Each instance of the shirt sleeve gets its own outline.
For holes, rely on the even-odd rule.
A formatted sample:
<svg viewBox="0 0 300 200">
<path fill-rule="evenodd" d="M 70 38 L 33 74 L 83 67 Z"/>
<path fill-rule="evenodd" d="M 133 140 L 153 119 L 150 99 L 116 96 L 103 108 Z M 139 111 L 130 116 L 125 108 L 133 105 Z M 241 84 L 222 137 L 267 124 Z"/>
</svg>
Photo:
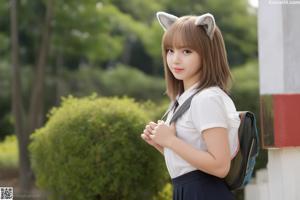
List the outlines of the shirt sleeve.
<svg viewBox="0 0 300 200">
<path fill-rule="evenodd" d="M 213 96 L 195 96 L 192 101 L 191 104 L 191 116 L 192 122 L 197 130 L 202 134 L 203 131 L 207 129 L 212 128 L 219 127 L 228 128 L 228 125 L 225 105 L 223 101 L 221 96 L 215 95 Z"/>
</svg>

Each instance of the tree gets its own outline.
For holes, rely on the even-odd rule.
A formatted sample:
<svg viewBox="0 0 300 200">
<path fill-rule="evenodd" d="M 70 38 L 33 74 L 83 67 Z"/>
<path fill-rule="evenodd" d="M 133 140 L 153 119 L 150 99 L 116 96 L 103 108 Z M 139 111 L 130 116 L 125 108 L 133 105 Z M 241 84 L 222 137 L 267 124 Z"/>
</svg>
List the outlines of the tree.
<svg viewBox="0 0 300 200">
<path fill-rule="evenodd" d="M 38 58 L 36 70 L 35 75 L 35 83 L 33 86 L 33 90 L 31 100 L 29 116 L 29 123 L 24 121 L 23 114 L 22 103 L 20 70 L 19 57 L 19 50 L 18 27 L 18 17 L 17 0 L 11 0 L 11 15 L 10 17 L 11 21 L 12 59 L 12 72 L 13 82 L 12 93 L 13 95 L 12 100 L 13 110 L 15 121 L 15 131 L 18 138 L 19 153 L 20 169 L 20 186 L 22 192 L 27 192 L 31 189 L 32 183 L 33 174 L 30 165 L 28 149 L 29 139 L 30 133 L 35 129 L 42 125 L 41 117 L 43 109 L 43 85 L 45 70 L 46 61 L 49 47 L 50 35 L 50 30 L 53 13 L 53 0 L 47 0 L 47 7 L 46 12 L 45 25 L 44 30 L 42 36 L 42 40 Z"/>
<path fill-rule="evenodd" d="M 18 28 L 18 23 L 17 0 L 11 0 L 10 10 L 11 10 L 10 14 L 11 22 L 11 29 L 12 53 L 11 51 L 12 59 L 12 102 L 13 112 L 15 120 L 15 131 L 18 138 L 19 154 L 20 170 L 19 168 L 20 178 L 20 184 L 21 188 L 25 189 L 27 187 L 30 180 L 30 168 L 27 150 L 28 141 L 28 137 L 24 132 L 22 116 L 22 105 L 20 76 L 19 55 L 19 51 Z"/>
<path fill-rule="evenodd" d="M 31 97 L 29 115 L 29 122 L 28 133 L 33 133 L 34 129 L 41 126 L 43 122 L 43 105 L 44 89 L 45 67 L 47 64 L 47 57 L 49 50 L 50 45 L 51 29 L 51 24 L 53 17 L 53 6 L 54 0 L 47 0 L 47 6 L 45 20 L 45 25 L 43 29 L 42 36 L 42 40 L 39 53 L 35 74 L 35 81 L 33 85 L 33 89 Z"/>
</svg>

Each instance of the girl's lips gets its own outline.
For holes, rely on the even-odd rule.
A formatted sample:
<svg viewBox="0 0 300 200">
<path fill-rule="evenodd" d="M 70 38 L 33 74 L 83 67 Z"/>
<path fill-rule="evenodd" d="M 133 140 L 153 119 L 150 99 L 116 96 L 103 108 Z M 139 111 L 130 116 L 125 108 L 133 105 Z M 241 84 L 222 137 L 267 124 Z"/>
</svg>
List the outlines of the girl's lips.
<svg viewBox="0 0 300 200">
<path fill-rule="evenodd" d="M 177 73 L 181 72 L 185 69 L 179 68 L 174 68 L 174 71 Z"/>
</svg>

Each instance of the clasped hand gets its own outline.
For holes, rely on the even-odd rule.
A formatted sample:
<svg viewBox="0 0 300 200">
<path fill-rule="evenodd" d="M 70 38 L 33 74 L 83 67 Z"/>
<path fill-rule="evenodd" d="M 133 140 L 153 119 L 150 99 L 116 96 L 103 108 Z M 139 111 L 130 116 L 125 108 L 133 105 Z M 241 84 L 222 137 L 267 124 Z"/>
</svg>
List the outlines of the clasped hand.
<svg viewBox="0 0 300 200">
<path fill-rule="evenodd" d="M 170 147 L 173 139 L 176 138 L 176 130 L 175 125 L 173 122 L 171 125 L 167 125 L 164 121 L 159 120 L 158 123 L 151 122 L 147 125 L 146 126 L 141 136 L 147 143 L 153 146 L 159 146 L 157 145 L 164 147 Z"/>
</svg>

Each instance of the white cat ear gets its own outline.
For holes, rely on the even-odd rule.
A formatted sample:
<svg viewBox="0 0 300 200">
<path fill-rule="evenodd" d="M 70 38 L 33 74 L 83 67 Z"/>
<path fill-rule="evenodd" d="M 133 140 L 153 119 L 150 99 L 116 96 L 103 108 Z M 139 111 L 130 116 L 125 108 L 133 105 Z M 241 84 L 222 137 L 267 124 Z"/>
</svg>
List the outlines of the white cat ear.
<svg viewBox="0 0 300 200">
<path fill-rule="evenodd" d="M 160 24 L 164 30 L 165 31 L 179 18 L 175 16 L 167 13 L 165 12 L 157 12 L 156 15 L 158 20 Z"/>
<path fill-rule="evenodd" d="M 204 14 L 200 16 L 198 16 L 195 22 L 195 25 L 200 26 L 200 25 L 204 27 L 207 34 L 212 41 L 215 29 L 216 26 L 214 16 L 209 13 L 205 13 L 207 14 Z"/>
</svg>

